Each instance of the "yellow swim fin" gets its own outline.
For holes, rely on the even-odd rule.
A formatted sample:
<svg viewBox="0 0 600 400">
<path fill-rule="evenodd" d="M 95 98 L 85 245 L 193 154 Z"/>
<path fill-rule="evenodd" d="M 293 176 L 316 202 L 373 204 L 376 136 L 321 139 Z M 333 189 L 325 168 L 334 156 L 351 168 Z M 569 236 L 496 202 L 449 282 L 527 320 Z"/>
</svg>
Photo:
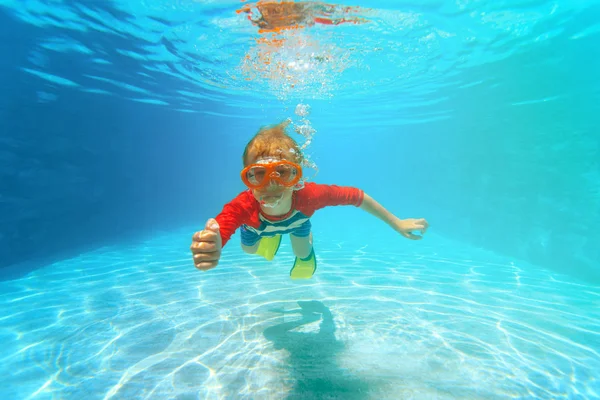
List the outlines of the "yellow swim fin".
<svg viewBox="0 0 600 400">
<path fill-rule="evenodd" d="M 281 241 L 281 235 L 276 235 L 272 237 L 261 237 L 258 248 L 255 254 L 262 256 L 269 261 L 273 260 L 279 248 Z"/>
<path fill-rule="evenodd" d="M 290 277 L 293 279 L 310 279 L 313 275 L 316 270 L 317 266 L 316 257 L 315 258 L 314 247 L 309 256 L 305 259 L 303 259 L 296 257 L 294 264 L 290 272 Z"/>
</svg>

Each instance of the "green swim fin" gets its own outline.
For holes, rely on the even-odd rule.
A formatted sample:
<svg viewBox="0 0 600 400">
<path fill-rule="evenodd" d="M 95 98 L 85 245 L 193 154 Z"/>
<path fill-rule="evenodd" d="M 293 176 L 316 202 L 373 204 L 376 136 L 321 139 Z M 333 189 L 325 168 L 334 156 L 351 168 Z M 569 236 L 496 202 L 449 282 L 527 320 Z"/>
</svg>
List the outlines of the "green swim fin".
<svg viewBox="0 0 600 400">
<path fill-rule="evenodd" d="M 313 247 L 309 256 L 305 259 L 303 259 L 296 257 L 294 264 L 290 272 L 290 277 L 293 279 L 310 279 L 313 275 L 316 270 L 317 266 L 316 258 Z"/>
<path fill-rule="evenodd" d="M 262 256 L 269 261 L 273 260 L 280 246 L 281 240 L 281 235 L 276 235 L 272 237 L 261 237 L 258 248 L 255 254 Z"/>
</svg>

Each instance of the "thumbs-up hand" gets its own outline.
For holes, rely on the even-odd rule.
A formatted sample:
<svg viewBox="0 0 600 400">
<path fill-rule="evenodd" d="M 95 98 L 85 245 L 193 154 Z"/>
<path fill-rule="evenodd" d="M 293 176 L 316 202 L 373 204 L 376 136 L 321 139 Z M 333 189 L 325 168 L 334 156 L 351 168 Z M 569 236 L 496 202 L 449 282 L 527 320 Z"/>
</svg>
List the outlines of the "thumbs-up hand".
<svg viewBox="0 0 600 400">
<path fill-rule="evenodd" d="M 204 230 L 196 232 L 193 236 L 190 248 L 192 253 L 195 267 L 204 271 L 209 270 L 216 267 L 221 256 L 222 242 L 219 225 L 216 220 L 211 218 L 206 223 Z"/>
</svg>

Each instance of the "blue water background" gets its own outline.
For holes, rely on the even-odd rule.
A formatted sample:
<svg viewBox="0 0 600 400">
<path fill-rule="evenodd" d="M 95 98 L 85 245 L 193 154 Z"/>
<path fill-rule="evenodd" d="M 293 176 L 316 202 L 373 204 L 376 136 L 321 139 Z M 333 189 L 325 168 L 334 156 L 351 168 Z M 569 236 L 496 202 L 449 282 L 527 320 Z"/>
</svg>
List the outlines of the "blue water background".
<svg viewBox="0 0 600 400">
<path fill-rule="evenodd" d="M 136 380 L 124 372 L 157 350 L 170 349 L 169 326 L 182 324 L 170 307 L 185 296 L 198 311 L 181 313 L 194 331 L 199 321 L 225 321 L 201 336 L 217 349 L 206 364 L 217 371 L 230 366 L 223 355 L 237 354 L 235 366 L 256 362 L 251 353 L 237 353 L 239 346 L 261 336 L 270 325 L 261 301 L 289 303 L 319 299 L 335 314 L 338 339 L 363 358 L 381 351 L 370 366 L 384 380 L 398 375 L 398 369 L 380 373 L 390 348 L 396 359 L 417 359 L 407 348 L 443 347 L 452 337 L 465 344 L 464 354 L 485 354 L 481 365 L 469 358 L 469 375 L 464 395 L 536 397 L 597 398 L 598 335 L 597 316 L 600 275 L 600 108 L 599 3 L 570 1 L 442 2 L 378 2 L 370 16 L 372 24 L 333 31 L 316 27 L 317 49 L 335 54 L 333 66 L 314 64 L 312 76 L 290 71 L 295 88 L 286 80 L 244 75 L 243 57 L 260 53 L 256 30 L 235 11 L 240 2 L 87 2 L 83 1 L 27 2 L 0 0 L 0 271 L 3 279 L 5 368 L 25 371 L 6 391 L 8 397 L 78 396 L 82 393 L 140 395 L 150 379 L 155 390 L 165 384 L 160 367 Z M 282 275 L 242 254 L 234 236 L 221 270 L 198 276 L 188 258 L 188 238 L 243 188 L 239 176 L 242 148 L 259 127 L 289 118 L 302 125 L 296 105 L 310 105 L 310 124 L 316 131 L 308 152 L 319 169 L 315 182 L 359 186 L 400 218 L 426 217 L 432 227 L 423 242 L 409 242 L 360 209 L 342 208 L 322 210 L 314 218 L 316 245 L 324 262 L 317 286 L 305 290 L 284 280 L 292 258 L 287 243 L 277 266 Z M 235 336 L 241 321 L 252 320 L 251 337 L 222 345 L 216 338 Z M 126 334 L 122 344 L 99 322 L 105 318 Z M 229 394 L 239 394 L 243 372 L 223 384 Z M 115 349 L 110 367 L 88 355 L 110 351 Z M 28 314 L 45 303 L 58 306 L 35 319 Z M 368 337 L 382 346 L 361 348 L 355 337 Z M 191 381 L 208 382 L 215 377 L 202 368 Z M 396 344 L 397 332 L 410 332 L 415 341 Z M 89 302 L 80 301 L 74 288 L 96 294 Z M 419 380 L 431 372 L 429 364 L 413 373 Z M 130 336 L 144 319 L 156 324 Z M 465 360 L 451 358 L 447 372 Z M 58 325 L 64 302 L 72 305 Z M 195 355 L 200 340 L 185 348 Z M 474 334 L 474 343 L 455 333 Z M 121 378 L 131 385 L 118 393 Z M 257 278 L 256 286 L 245 286 L 249 277 Z M 469 326 L 470 311 L 480 325 Z M 293 354 L 304 349 L 283 344 Z M 413 362 L 399 370 L 410 375 Z M 85 381 L 89 370 L 98 379 Z M 303 374 L 300 361 L 292 370 Z M 479 369 L 490 374 L 479 380 Z M 505 320 L 512 329 L 505 337 Z M 325 377 L 338 377 L 338 368 Z"/>
<path fill-rule="evenodd" d="M 455 35 L 415 50 L 426 52 L 423 63 L 393 67 L 403 55 L 387 38 L 386 23 L 363 35 L 384 49 L 381 53 L 351 54 L 358 62 L 334 78 L 329 96 L 290 93 L 282 100 L 260 80 L 220 88 L 218 84 L 230 66 L 227 61 L 207 59 L 212 51 L 206 38 L 196 54 L 182 52 L 172 31 L 181 26 L 180 41 L 211 33 L 218 21 L 235 21 L 236 2 L 223 4 L 182 2 L 159 18 L 162 5 L 69 2 L 31 3 L 22 8 L 6 1 L 1 13 L 2 151 L 2 263 L 4 267 L 121 239 L 125 235 L 143 235 L 151 230 L 190 223 L 199 225 L 242 187 L 237 177 L 243 145 L 259 126 L 292 117 L 295 105 L 304 101 L 312 107 L 310 120 L 317 133 L 309 150 L 319 167 L 319 182 L 358 185 L 402 217 L 426 216 L 437 232 L 592 281 L 599 282 L 599 164 L 598 105 L 597 4 L 545 2 L 471 5 L 446 10 L 437 3 L 412 9 L 407 5 L 381 4 L 381 13 L 414 11 L 428 22 L 396 39 L 406 47 L 418 47 L 419 39 L 442 28 Z M 248 26 L 232 34 L 233 67 L 257 34 Z M 338 44 L 350 48 L 360 36 L 344 33 Z M 163 51 L 161 60 L 147 50 L 153 43 Z M 465 20 L 488 22 L 472 27 L 460 25 Z M 227 47 L 223 45 L 212 52 L 219 56 Z M 177 79 L 195 74 L 198 81 Z M 357 84 L 373 82 L 372 90 Z M 140 9 L 155 19 L 140 17 Z M 152 71 L 165 68 L 172 73 Z"/>
</svg>

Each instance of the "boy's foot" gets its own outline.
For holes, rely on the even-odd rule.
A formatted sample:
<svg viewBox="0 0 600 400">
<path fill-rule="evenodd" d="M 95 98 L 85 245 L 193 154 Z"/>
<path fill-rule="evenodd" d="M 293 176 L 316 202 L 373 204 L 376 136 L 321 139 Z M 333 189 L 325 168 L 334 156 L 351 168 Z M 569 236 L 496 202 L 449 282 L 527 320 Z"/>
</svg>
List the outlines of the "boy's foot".
<svg viewBox="0 0 600 400">
<path fill-rule="evenodd" d="M 262 256 L 269 261 L 273 260 L 279 248 L 281 241 L 281 235 L 276 235 L 272 237 L 262 237 L 260 240 L 259 246 L 255 254 Z"/>
<path fill-rule="evenodd" d="M 290 277 L 293 279 L 310 279 L 313 275 L 316 270 L 317 266 L 315 254 L 313 247 L 310 254 L 307 258 L 303 259 L 296 257 L 294 264 L 290 272 Z"/>
</svg>

